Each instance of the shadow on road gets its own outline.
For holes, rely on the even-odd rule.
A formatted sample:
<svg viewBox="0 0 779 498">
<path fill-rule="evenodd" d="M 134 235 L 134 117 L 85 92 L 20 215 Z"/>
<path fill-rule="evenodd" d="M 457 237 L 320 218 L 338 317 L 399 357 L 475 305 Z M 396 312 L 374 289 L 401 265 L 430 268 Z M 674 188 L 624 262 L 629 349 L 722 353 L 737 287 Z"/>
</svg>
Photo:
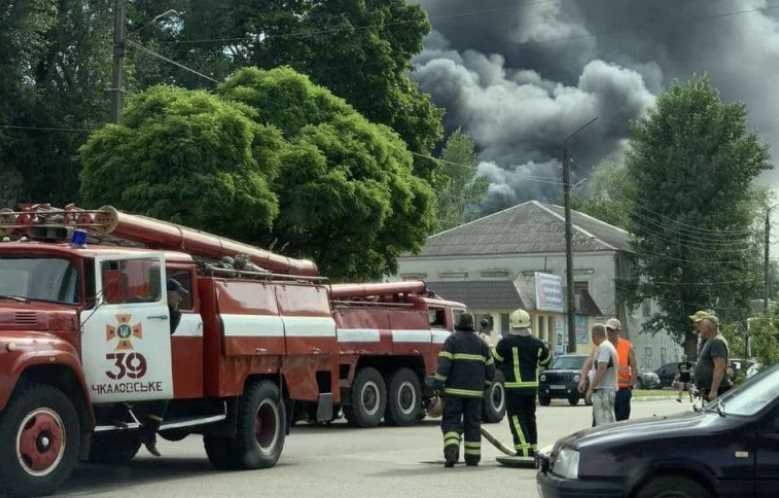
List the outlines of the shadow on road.
<svg viewBox="0 0 779 498">
<path fill-rule="evenodd" d="M 120 466 L 87 464 L 80 465 L 58 493 L 70 496 L 87 496 L 110 492 L 125 492 L 130 495 L 129 491 L 134 487 L 154 482 L 158 483 L 175 480 L 208 475 L 219 475 L 233 472 L 215 470 L 206 458 L 185 458 L 168 457 L 157 459 L 150 458 L 134 460 L 129 464 Z M 280 462 L 277 467 L 284 465 Z"/>
</svg>

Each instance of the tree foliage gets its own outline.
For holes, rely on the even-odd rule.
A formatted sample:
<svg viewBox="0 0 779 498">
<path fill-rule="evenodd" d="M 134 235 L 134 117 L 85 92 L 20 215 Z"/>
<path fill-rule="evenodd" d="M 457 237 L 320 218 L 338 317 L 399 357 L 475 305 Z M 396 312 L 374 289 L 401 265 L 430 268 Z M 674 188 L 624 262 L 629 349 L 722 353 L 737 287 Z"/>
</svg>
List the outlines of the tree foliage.
<svg viewBox="0 0 779 498">
<path fill-rule="evenodd" d="M 629 174 L 627 166 L 623 163 L 612 161 L 603 161 L 596 166 L 587 182 L 589 195 L 581 195 L 573 194 L 572 199 L 573 208 L 615 226 L 625 229 L 629 227 L 629 215 L 631 208 L 632 191 L 635 187 L 633 179 Z"/>
<path fill-rule="evenodd" d="M 107 125 L 93 134 L 81 151 L 83 161 L 82 196 L 89 206 L 106 204 L 208 230 L 248 242 L 282 247 L 285 254 L 315 258 L 325 276 L 354 279 L 376 278 L 396 270 L 396 258 L 401 252 L 418 250 L 433 226 L 434 196 L 426 182 L 412 174 L 413 159 L 402 140 L 388 127 L 371 123 L 342 100 L 288 67 L 265 71 L 250 68 L 238 72 L 219 87 L 217 95 L 165 86 L 155 87 L 131 99 L 121 125 Z"/>
<path fill-rule="evenodd" d="M 688 354 L 695 355 L 695 337 L 691 332 L 688 316 L 698 309 L 713 308 L 726 320 L 742 321 L 749 313 L 749 301 L 761 284 L 761 276 L 757 273 L 755 245 L 753 239 L 754 207 L 750 201 L 753 179 L 770 167 L 768 149 L 746 126 L 747 111 L 743 105 L 723 103 L 707 77 L 696 77 L 689 81 L 675 83 L 658 99 L 656 108 L 634 126 L 627 163 L 628 173 L 636 185 L 631 194 L 629 228 L 635 236 L 633 247 L 637 257 L 637 281 L 621 282 L 635 303 L 651 297 L 659 302 L 660 310 L 645 327 L 650 330 L 667 329 L 685 343 Z"/>
<path fill-rule="evenodd" d="M 477 176 L 477 169 L 478 165 L 475 150 L 475 144 L 472 138 L 459 129 L 449 137 L 441 154 L 441 164 L 436 176 L 438 230 L 444 230 L 455 227 L 478 216 L 478 204 L 486 194 L 489 183 L 485 178 Z"/>
<path fill-rule="evenodd" d="M 412 169 L 413 160 L 403 141 L 388 127 L 371 123 L 342 100 L 290 68 L 270 70 L 245 69 L 230 77 L 217 91 L 225 98 L 251 107 L 258 122 L 271 124 L 279 128 L 290 145 L 283 157 L 279 176 L 275 184 L 281 210 L 272 234 L 285 244 L 291 254 L 312 256 L 330 275 L 343 278 L 377 278 L 396 271 L 396 259 L 402 251 L 417 251 L 432 228 L 434 196 L 426 182 L 414 176 Z"/>
<path fill-rule="evenodd" d="M 278 201 L 270 185 L 278 173 L 281 154 L 285 144 L 278 129 L 254 123 L 243 109 L 202 91 L 190 91 L 161 85 L 140 93 L 130 100 L 122 124 L 108 125 L 95 132 L 81 149 L 83 165 L 81 194 L 84 203 L 94 206 L 109 205 L 207 230 L 217 229 L 221 234 L 250 241 L 264 230 L 269 230 L 278 214 Z"/>
</svg>

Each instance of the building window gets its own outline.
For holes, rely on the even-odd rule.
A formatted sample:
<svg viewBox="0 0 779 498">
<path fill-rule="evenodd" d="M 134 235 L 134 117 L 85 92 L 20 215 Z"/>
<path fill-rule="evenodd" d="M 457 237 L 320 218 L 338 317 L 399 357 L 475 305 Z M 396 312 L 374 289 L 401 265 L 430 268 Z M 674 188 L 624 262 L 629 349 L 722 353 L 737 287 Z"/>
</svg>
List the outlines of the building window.
<svg viewBox="0 0 779 498">
<path fill-rule="evenodd" d="M 664 347 L 660 348 L 661 364 L 665 364 L 666 362 L 666 348 Z"/>
<path fill-rule="evenodd" d="M 539 339 L 544 340 L 546 330 L 545 325 L 545 317 L 543 316 L 538 316 L 538 320 L 537 333 Z"/>
<path fill-rule="evenodd" d="M 443 272 L 439 274 L 439 278 L 446 279 L 463 279 L 468 277 L 468 273 L 466 272 Z"/>
<path fill-rule="evenodd" d="M 647 318 L 651 316 L 651 302 L 649 301 L 644 301 L 642 304 L 642 314 L 644 318 Z"/>
<path fill-rule="evenodd" d="M 589 292 L 589 282 L 587 281 L 575 281 L 574 284 L 574 291 L 577 293 L 585 292 Z"/>
<path fill-rule="evenodd" d="M 500 315 L 501 329 L 501 335 L 502 337 L 506 337 L 508 335 L 509 331 L 509 314 L 505 313 L 501 313 Z"/>
<path fill-rule="evenodd" d="M 423 280 L 427 279 L 428 274 L 426 273 L 405 273 L 400 275 L 401 279 L 406 280 Z"/>
<path fill-rule="evenodd" d="M 510 274 L 505 270 L 489 270 L 480 272 L 480 276 L 483 278 L 508 278 Z"/>
</svg>

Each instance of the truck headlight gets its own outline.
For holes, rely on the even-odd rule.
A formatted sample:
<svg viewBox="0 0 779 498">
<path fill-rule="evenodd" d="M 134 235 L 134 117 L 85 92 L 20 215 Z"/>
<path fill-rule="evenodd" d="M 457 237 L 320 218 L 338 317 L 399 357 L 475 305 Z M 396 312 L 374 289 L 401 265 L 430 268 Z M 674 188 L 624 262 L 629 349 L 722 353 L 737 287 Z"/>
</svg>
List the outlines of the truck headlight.
<svg viewBox="0 0 779 498">
<path fill-rule="evenodd" d="M 556 458 L 553 465 L 552 470 L 554 474 L 567 479 L 577 479 L 578 477 L 580 454 L 578 451 L 568 448 L 562 448 Z"/>
<path fill-rule="evenodd" d="M 539 379 L 541 382 L 545 382 L 546 380 L 546 376 L 545 374 L 541 374 Z"/>
<path fill-rule="evenodd" d="M 580 374 L 575 374 L 573 378 L 573 381 L 578 383 L 579 382 L 581 378 Z"/>
</svg>

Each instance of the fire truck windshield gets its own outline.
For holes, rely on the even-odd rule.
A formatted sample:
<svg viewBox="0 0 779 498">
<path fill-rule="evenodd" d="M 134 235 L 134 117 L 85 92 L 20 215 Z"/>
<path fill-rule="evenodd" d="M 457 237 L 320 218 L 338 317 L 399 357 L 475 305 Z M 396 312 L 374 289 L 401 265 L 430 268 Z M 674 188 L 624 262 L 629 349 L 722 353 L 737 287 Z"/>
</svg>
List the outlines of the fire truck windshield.
<svg viewBox="0 0 779 498">
<path fill-rule="evenodd" d="M 17 256 L 0 256 L 0 298 L 20 300 L 31 300 L 46 301 L 67 304 L 78 304 L 80 291 L 78 268 L 68 259 L 55 257 Z"/>
</svg>

